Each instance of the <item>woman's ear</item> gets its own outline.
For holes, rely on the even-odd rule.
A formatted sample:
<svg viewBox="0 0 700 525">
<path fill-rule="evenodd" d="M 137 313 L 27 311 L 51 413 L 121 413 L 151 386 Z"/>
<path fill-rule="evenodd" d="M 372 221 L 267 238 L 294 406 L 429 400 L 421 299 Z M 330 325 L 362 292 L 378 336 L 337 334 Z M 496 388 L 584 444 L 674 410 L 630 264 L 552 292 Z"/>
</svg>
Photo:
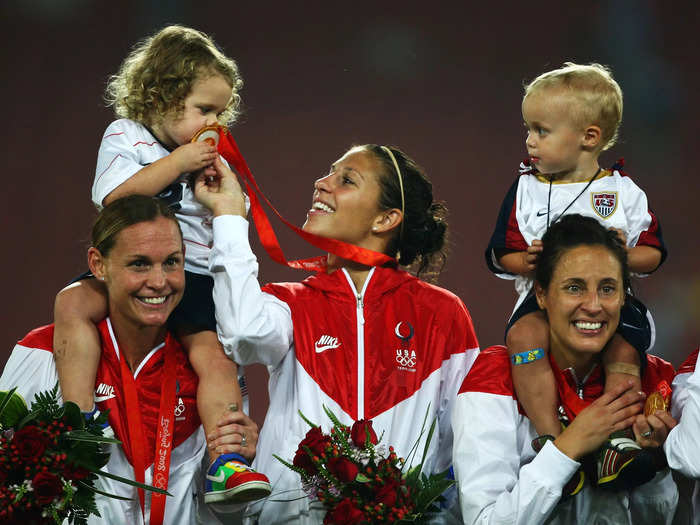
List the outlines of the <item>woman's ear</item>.
<svg viewBox="0 0 700 525">
<path fill-rule="evenodd" d="M 105 262 L 103 257 L 101 253 L 98 249 L 94 247 L 90 247 L 87 254 L 88 266 L 91 272 L 96 278 L 100 280 L 104 280 L 105 276 Z"/>
<path fill-rule="evenodd" d="M 535 282 L 534 286 L 536 298 L 539 308 L 546 311 L 546 303 L 545 305 L 546 292 L 539 283 Z"/>
<path fill-rule="evenodd" d="M 382 233 L 387 232 L 399 226 L 403 218 L 403 213 L 398 208 L 391 208 L 393 209 L 384 210 L 378 215 L 372 227 L 372 232 L 377 233 Z"/>
</svg>

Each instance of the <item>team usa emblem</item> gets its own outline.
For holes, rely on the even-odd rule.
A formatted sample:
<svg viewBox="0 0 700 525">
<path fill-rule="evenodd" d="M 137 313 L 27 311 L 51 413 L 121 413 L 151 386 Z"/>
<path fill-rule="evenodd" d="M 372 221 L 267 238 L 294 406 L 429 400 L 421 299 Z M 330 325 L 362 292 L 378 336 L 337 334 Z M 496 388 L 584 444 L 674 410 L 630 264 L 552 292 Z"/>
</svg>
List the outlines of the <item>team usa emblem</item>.
<svg viewBox="0 0 700 525">
<path fill-rule="evenodd" d="M 402 349 L 396 349 L 396 358 L 397 368 L 400 370 L 415 372 L 415 368 L 417 361 L 416 351 L 409 348 L 404 348 Z M 395 327 L 395 334 L 406 346 L 414 335 L 414 328 L 408 321 L 399 321 Z"/>
<path fill-rule="evenodd" d="M 612 215 L 616 210 L 618 202 L 617 192 L 600 192 L 591 194 L 592 205 L 596 213 L 602 218 L 606 219 Z"/>
<path fill-rule="evenodd" d="M 416 372 L 415 368 L 417 360 L 417 358 L 415 350 L 403 349 L 396 349 L 396 361 L 398 364 L 398 369 L 407 371 Z"/>
</svg>

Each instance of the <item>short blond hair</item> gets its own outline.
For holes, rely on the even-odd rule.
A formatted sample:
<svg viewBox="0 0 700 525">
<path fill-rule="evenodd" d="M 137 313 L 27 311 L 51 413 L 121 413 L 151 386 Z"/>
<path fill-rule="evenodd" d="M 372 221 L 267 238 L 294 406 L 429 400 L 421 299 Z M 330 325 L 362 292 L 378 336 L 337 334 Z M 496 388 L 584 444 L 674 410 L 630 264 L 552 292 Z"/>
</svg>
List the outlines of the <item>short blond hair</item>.
<svg viewBox="0 0 700 525">
<path fill-rule="evenodd" d="M 225 110 L 219 119 L 220 123 L 226 125 L 233 123 L 238 115 L 241 99 L 239 93 L 243 83 L 235 61 L 223 54 L 209 35 L 191 28 L 171 24 L 155 34 L 138 42 L 122 63 L 117 74 L 111 77 L 105 90 L 105 100 L 108 106 L 113 106 L 116 115 L 121 118 L 128 118 L 150 126 L 157 123 L 166 115 L 174 111 L 179 115 L 184 109 L 184 102 L 196 80 L 219 74 L 231 85 L 232 96 Z"/>
<path fill-rule="evenodd" d="M 612 147 L 617 141 L 619 128 L 622 120 L 623 104 L 623 95 L 619 84 L 615 81 L 609 68 L 601 64 L 593 63 L 586 65 L 582 65 L 571 62 L 565 62 L 563 67 L 543 73 L 529 83 L 525 85 L 525 97 L 536 92 L 547 89 L 560 89 L 572 96 L 579 102 L 576 108 L 572 108 L 573 115 L 576 120 L 584 125 L 598 125 L 601 129 L 601 150 L 606 150 Z"/>
</svg>

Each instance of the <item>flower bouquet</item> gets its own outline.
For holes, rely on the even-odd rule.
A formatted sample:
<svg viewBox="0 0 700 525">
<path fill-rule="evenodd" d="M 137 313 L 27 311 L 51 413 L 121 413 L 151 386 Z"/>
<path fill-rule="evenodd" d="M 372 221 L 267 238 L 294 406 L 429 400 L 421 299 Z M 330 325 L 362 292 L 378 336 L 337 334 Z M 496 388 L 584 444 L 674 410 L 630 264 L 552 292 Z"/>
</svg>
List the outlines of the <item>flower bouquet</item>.
<svg viewBox="0 0 700 525">
<path fill-rule="evenodd" d="M 107 414 L 101 414 L 97 419 L 86 421 L 78 406 L 70 402 L 60 405 L 58 401 L 58 384 L 51 391 L 38 394 L 30 410 L 15 388 L 8 392 L 0 392 L 0 524 L 37 524 L 62 523 L 65 518 L 72 524 L 86 524 L 90 514 L 99 515 L 95 500 L 95 493 L 120 499 L 124 498 L 99 491 L 93 486 L 98 474 L 132 485 L 157 492 L 163 491 L 99 470 L 108 462 L 109 454 L 101 449 L 100 444 L 121 442 L 102 435 L 102 427 L 106 422 Z"/>
<path fill-rule="evenodd" d="M 435 419 L 430 427 L 420 464 L 405 470 L 411 462 L 397 456 L 393 448 L 383 445 L 373 429 L 371 420 L 358 420 L 350 427 L 341 423 L 332 411 L 324 406 L 324 410 L 333 424 L 329 434 L 324 434 L 319 426 L 312 423 L 300 412 L 301 417 L 312 427 L 299 445 L 292 463 L 275 456 L 280 461 L 301 476 L 303 487 L 311 499 L 319 500 L 326 510 L 325 524 L 426 523 L 431 514 L 439 510 L 438 503 L 444 499 L 441 494 L 455 482 L 448 478 L 448 472 L 427 475 L 421 471 L 436 424 Z M 416 453 L 419 438 L 409 453 L 409 458 Z M 426 414 L 420 434 L 425 431 Z"/>
</svg>

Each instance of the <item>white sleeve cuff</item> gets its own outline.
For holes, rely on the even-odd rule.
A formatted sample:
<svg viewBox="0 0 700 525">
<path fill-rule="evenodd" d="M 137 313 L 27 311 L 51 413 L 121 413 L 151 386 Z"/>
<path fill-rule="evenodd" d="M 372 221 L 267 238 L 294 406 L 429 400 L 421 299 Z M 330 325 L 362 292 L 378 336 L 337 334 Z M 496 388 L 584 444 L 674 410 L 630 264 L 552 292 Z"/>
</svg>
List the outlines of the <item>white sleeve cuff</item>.
<svg viewBox="0 0 700 525">
<path fill-rule="evenodd" d="M 543 474 L 542 481 L 550 485 L 552 489 L 561 490 L 581 466 L 579 462 L 573 460 L 559 450 L 553 442 L 548 441 L 538 453 L 529 465 Z"/>
</svg>

